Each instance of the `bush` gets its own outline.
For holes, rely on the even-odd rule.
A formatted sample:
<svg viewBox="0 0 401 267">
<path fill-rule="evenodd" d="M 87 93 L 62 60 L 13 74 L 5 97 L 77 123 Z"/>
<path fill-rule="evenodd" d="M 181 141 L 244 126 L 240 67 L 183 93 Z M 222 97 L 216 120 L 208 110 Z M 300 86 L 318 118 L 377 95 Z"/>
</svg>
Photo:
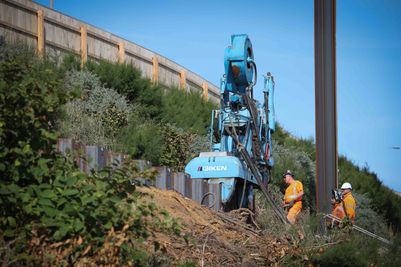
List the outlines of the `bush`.
<svg viewBox="0 0 401 267">
<path fill-rule="evenodd" d="M 162 121 L 166 123 L 172 124 L 180 128 L 194 132 L 200 135 L 206 135 L 211 119 L 211 111 L 218 108 L 216 107 L 218 106 L 209 101 L 205 102 L 199 94 L 191 92 L 190 93 L 186 93 L 181 90 L 175 88 L 168 91 L 163 98 Z"/>
<path fill-rule="evenodd" d="M 141 115 L 147 118 L 154 119 L 159 119 L 162 115 L 161 105 L 162 107 L 162 89 L 158 86 L 152 85 L 150 81 L 141 77 L 140 71 L 130 65 L 114 63 L 104 61 L 96 62 L 91 61 L 86 64 L 87 69 L 99 76 L 102 83 L 107 87 L 112 88 L 120 94 L 125 96 L 132 105 L 133 103 L 142 107 L 141 111 Z"/>
<path fill-rule="evenodd" d="M 128 120 L 128 116 L 131 110 L 125 98 L 113 90 L 102 86 L 99 78 L 95 75 L 87 71 L 73 71 L 67 73 L 64 85 L 66 91 L 80 92 L 81 99 L 75 99 L 66 104 L 63 108 L 61 118 L 58 124 L 62 136 L 79 140 L 89 145 L 114 145 L 114 139 L 121 128 L 127 124 Z"/>
<path fill-rule="evenodd" d="M 372 258 L 370 257 L 372 252 L 374 253 L 376 247 L 369 246 L 369 249 L 362 250 L 359 246 L 350 241 L 345 242 L 336 246 L 331 249 L 327 250 L 322 254 L 316 257 L 313 261 L 313 263 L 322 266 L 350 266 L 348 267 L 357 266 L 369 266 L 371 262 Z M 363 246 L 366 248 L 368 246 Z"/>
<path fill-rule="evenodd" d="M 390 232 L 385 221 L 382 216 L 377 213 L 372 205 L 372 202 L 370 198 L 368 198 L 366 194 L 362 195 L 357 193 L 353 193 L 354 198 L 355 197 L 357 205 L 356 213 L 355 224 L 367 230 L 385 238 L 390 238 L 389 234 Z"/>
<path fill-rule="evenodd" d="M 71 96 L 60 90 L 61 82 L 58 78 L 54 63 L 48 62 L 40 62 L 30 54 L 14 54 L 10 52 L 9 56 L 5 56 L 0 62 L 0 104 L 2 108 L 0 112 L 0 169 L 2 173 L 2 178 L 0 182 L 0 203 L 2 207 L 0 215 L 0 224 L 6 236 L 12 237 L 18 227 L 30 221 L 32 217 L 39 218 L 42 214 L 23 205 L 33 197 L 48 193 L 46 184 L 52 181 L 59 165 L 54 162 L 58 157 L 55 151 L 55 144 L 57 137 L 52 127 L 53 123 L 51 119 L 55 117 L 57 108 L 66 102 Z M 46 201 L 42 203 L 36 202 L 29 203 L 32 205 L 46 206 Z"/>
<path fill-rule="evenodd" d="M 177 171 L 183 171 L 187 163 L 194 157 L 198 156 L 199 152 L 209 150 L 209 142 L 205 136 L 200 136 L 194 133 L 186 132 L 181 129 L 168 124 L 162 127 L 162 131 L 164 140 L 164 144 L 163 149 L 161 155 L 160 163 L 165 166 L 169 166 L 172 170 Z"/>
<path fill-rule="evenodd" d="M 400 266 L 401 260 L 401 256 L 399 252 L 399 245 L 396 241 L 392 246 L 383 247 L 383 245 L 377 241 L 368 237 L 361 236 L 356 233 L 352 233 L 346 241 L 327 249 L 321 254 L 317 254 L 313 255 L 311 260 L 314 265 L 323 266 Z"/>
<path fill-rule="evenodd" d="M 162 131 L 161 127 L 157 124 L 150 120 L 148 121 L 141 119 L 139 115 L 134 111 L 130 116 L 128 125 L 122 129 L 118 136 L 118 142 L 120 145 L 119 149 L 135 158 L 150 160 L 154 164 L 160 164 L 160 160 L 164 142 L 164 139 L 162 135 Z"/>
<path fill-rule="evenodd" d="M 0 102 L 2 107 L 0 117 L 1 163 L 0 167 L 3 175 L 0 184 L 0 193 L 1 215 L 0 224 L 5 236 L 13 237 L 19 227 L 38 228 L 44 228 L 51 233 L 55 239 L 60 239 L 67 235 L 84 232 L 97 235 L 96 231 L 102 232 L 112 226 L 122 227 L 126 222 L 130 209 L 125 206 L 122 211 L 123 203 L 131 204 L 134 198 L 126 192 L 133 192 L 133 188 L 126 178 L 129 172 L 111 172 L 95 174 L 90 178 L 76 170 L 73 164 L 57 153 L 55 147 L 57 136 L 53 128 L 48 126 L 53 124 L 50 118 L 56 114 L 57 108 L 70 99 L 68 92 L 61 90 L 61 82 L 54 73 L 58 70 L 48 62 L 40 62 L 33 58 L 24 58 L 21 62 L 16 58 L 9 58 L 0 62 Z"/>
<path fill-rule="evenodd" d="M 100 62 L 89 62 L 86 67 L 100 77 L 101 82 L 106 86 L 115 90 L 126 97 L 130 103 L 135 105 L 137 110 L 143 118 L 150 119 L 160 122 L 172 124 L 179 128 L 192 131 L 202 135 L 206 134 L 210 121 L 211 110 L 218 106 L 209 101 L 204 101 L 199 93 L 185 92 L 176 88 L 165 88 L 156 85 L 152 85 L 150 81 L 141 77 L 140 71 L 129 65 L 102 61 Z"/>
<path fill-rule="evenodd" d="M 70 256 L 65 264 L 71 265 L 80 257 L 92 252 L 100 254 L 104 250 L 113 253 L 121 251 L 121 263 L 142 257 L 136 248 L 136 244 L 140 238 L 146 238 L 150 226 L 161 229 L 170 229 L 174 233 L 179 234 L 179 228 L 174 220 L 159 215 L 156 206 L 151 203 L 137 203 L 139 194 L 135 192 L 135 187 L 129 181 L 138 177 L 155 177 L 152 171 L 140 175 L 131 160 L 121 167 L 114 166 L 99 172 L 95 172 L 90 176 L 80 172 L 71 159 L 56 152 L 57 133 L 53 127 L 57 109 L 73 97 L 71 91 L 62 89 L 63 80 L 59 77 L 57 66 L 51 62 L 37 60 L 31 53 L 26 56 L 10 54 L 0 59 L 0 134 L 0 168 L 2 175 L 0 182 L 0 243 L 5 246 L 0 251 L 0 263 L 7 265 L 11 264 L 20 265 L 41 265 L 46 263 L 33 261 L 37 250 L 40 257 L 50 257 L 46 252 L 54 247 L 49 245 L 55 241 L 70 239 L 64 242 L 56 243 L 56 248 L 65 249 L 62 254 L 66 253 Z M 121 240 L 118 246 L 109 238 Z M 102 103 L 95 102 L 98 106 L 102 107 Z"/>
</svg>

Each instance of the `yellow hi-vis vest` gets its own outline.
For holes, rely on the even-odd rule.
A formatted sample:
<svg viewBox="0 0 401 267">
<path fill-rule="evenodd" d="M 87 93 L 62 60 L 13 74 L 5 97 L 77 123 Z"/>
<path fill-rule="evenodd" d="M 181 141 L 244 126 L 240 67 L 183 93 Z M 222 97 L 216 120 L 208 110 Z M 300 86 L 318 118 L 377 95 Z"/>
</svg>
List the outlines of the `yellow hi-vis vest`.
<svg viewBox="0 0 401 267">
<path fill-rule="evenodd" d="M 290 203 L 292 200 L 297 201 L 301 201 L 302 199 L 302 197 L 298 197 L 297 199 L 297 195 L 301 192 L 303 192 L 303 186 L 301 182 L 297 180 L 293 180 L 295 181 L 289 185 L 285 191 L 284 200 L 285 203 Z"/>
<path fill-rule="evenodd" d="M 343 202 L 345 209 L 346 214 L 354 223 L 355 217 L 356 202 L 355 200 L 350 191 L 349 193 L 345 194 L 343 200 Z"/>
</svg>

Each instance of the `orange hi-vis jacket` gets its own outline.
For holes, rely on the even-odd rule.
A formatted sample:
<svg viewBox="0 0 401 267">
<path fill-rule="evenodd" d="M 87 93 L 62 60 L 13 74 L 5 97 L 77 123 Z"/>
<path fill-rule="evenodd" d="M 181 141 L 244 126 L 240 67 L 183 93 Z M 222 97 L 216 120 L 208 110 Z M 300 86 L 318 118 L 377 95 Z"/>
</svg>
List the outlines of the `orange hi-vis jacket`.
<svg viewBox="0 0 401 267">
<path fill-rule="evenodd" d="M 345 213 L 344 209 L 343 204 L 341 201 L 340 203 L 336 203 L 333 209 L 331 214 L 337 218 L 341 220 L 346 216 Z"/>
<path fill-rule="evenodd" d="M 346 194 L 345 194 L 343 199 L 343 203 L 345 208 L 346 215 L 350 218 L 353 223 L 355 219 L 355 217 L 356 202 L 354 198 L 355 197 L 353 197 L 351 192 L 350 192 Z"/>
<path fill-rule="evenodd" d="M 285 191 L 284 200 L 285 203 L 287 204 L 294 200 L 294 202 L 297 202 L 302 200 L 302 197 L 298 197 L 297 199 L 297 195 L 301 192 L 303 192 L 303 186 L 301 182 L 297 180 L 293 180 L 295 181 L 289 185 Z"/>
<path fill-rule="evenodd" d="M 296 219 L 302 208 L 302 200 L 301 202 L 302 197 L 300 197 L 296 198 L 299 193 L 303 192 L 303 186 L 301 182 L 299 181 L 293 181 L 287 188 L 285 192 L 284 201 L 287 204 L 294 200 L 294 205 L 288 209 L 287 218 L 291 224 L 295 223 Z"/>
</svg>

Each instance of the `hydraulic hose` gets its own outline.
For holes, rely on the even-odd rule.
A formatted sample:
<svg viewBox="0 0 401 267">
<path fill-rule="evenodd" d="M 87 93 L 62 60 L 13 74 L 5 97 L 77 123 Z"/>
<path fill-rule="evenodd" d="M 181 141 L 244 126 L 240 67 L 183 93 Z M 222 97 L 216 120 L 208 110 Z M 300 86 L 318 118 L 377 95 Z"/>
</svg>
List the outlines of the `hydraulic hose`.
<svg viewBox="0 0 401 267">
<path fill-rule="evenodd" d="M 210 192 L 207 193 L 202 196 L 201 203 L 201 205 L 205 205 L 203 203 L 206 197 L 210 195 L 213 196 L 213 200 L 212 204 L 211 204 L 207 207 L 211 208 L 214 207 L 215 203 L 216 205 L 216 197 L 214 193 Z"/>
</svg>

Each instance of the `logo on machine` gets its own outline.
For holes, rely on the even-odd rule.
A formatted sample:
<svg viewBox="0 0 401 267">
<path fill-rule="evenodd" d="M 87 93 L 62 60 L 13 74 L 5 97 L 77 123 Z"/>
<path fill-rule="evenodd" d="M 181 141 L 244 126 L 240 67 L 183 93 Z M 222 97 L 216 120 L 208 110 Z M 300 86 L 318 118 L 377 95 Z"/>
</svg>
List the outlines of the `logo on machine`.
<svg viewBox="0 0 401 267">
<path fill-rule="evenodd" d="M 198 171 L 227 171 L 227 166 L 199 166 L 198 169 Z"/>
</svg>

